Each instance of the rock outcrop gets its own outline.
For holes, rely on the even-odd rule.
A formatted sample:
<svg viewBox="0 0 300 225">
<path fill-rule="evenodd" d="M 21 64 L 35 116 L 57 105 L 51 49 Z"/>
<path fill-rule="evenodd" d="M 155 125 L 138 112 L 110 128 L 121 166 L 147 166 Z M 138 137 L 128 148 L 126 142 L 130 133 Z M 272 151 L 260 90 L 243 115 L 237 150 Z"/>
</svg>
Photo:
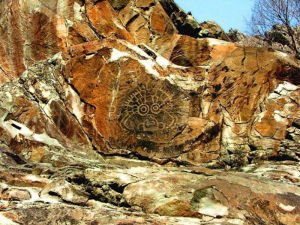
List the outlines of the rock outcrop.
<svg viewBox="0 0 300 225">
<path fill-rule="evenodd" d="M 300 213 L 299 165 L 288 163 L 272 164 L 266 163 L 259 166 L 251 165 L 245 168 L 240 172 L 232 171 L 212 170 L 201 167 L 165 167 L 152 163 L 115 157 L 107 158 L 106 163 L 95 160 L 78 159 L 77 164 L 69 165 L 65 163 L 63 167 L 44 163 L 37 164 L 13 165 L 2 159 L 6 154 L 2 154 L 0 176 L 2 182 L 1 187 L 0 216 L 2 224 L 163 224 L 233 224 L 296 224 L 300 222 L 299 211 Z"/>
<path fill-rule="evenodd" d="M 231 41 L 235 42 L 239 42 L 243 41 L 248 38 L 250 37 L 246 34 L 242 32 L 237 29 L 230 29 L 228 33 L 227 34 Z"/>
<path fill-rule="evenodd" d="M 33 158 L 41 158 L 47 151 L 45 146 L 53 146 L 87 154 L 95 154 L 95 149 L 101 153 L 108 154 L 135 155 L 163 163 L 171 159 L 179 163 L 189 163 L 195 165 L 208 162 L 211 166 L 246 164 L 254 160 L 275 158 L 283 152 L 294 160 L 299 160 L 299 152 L 293 148 L 281 152 L 281 146 L 286 144 L 288 130 L 299 116 L 299 62 L 291 57 L 272 50 L 238 46 L 232 43 L 210 38 L 197 39 L 183 35 L 165 10 L 167 2 L 162 5 L 157 1 L 115 1 L 87 2 L 68 1 L 63 4 L 51 1 L 46 4 L 39 1 L 28 2 L 2 1 L 3 32 L 1 38 L 2 53 L 1 96 L 1 141 L 13 149 L 20 155 L 31 154 L 33 148 L 44 153 L 33 153 Z M 3 15 L 9 5 L 13 9 L 5 16 Z M 299 146 L 296 141 L 292 146 Z"/>
<path fill-rule="evenodd" d="M 198 24 L 189 14 L 185 14 L 173 1 L 143 0 L 57 0 L 41 1 L 2 0 L 0 4 L 0 148 L 1 209 L 0 220 L 8 224 L 86 224 L 191 224 L 208 223 L 241 224 L 247 220 L 251 224 L 299 224 L 299 181 L 298 164 L 300 156 L 300 63 L 293 56 L 267 48 L 242 47 L 234 43 L 212 38 L 221 38 L 222 30 L 216 29 L 215 35 L 202 38 L 206 29 L 217 28 L 211 24 Z M 244 172 L 203 169 L 204 165 L 211 168 L 244 168 Z M 269 177 L 267 182 L 262 175 Z M 260 166 L 254 164 L 265 162 Z"/>
<path fill-rule="evenodd" d="M 216 23 L 212 21 L 204 21 L 206 22 L 202 22 L 200 25 L 201 30 L 200 33 L 199 32 L 201 38 L 207 37 L 219 39 L 227 41 L 231 41 L 230 39 L 220 26 Z"/>
<path fill-rule="evenodd" d="M 296 58 L 300 59 L 296 53 L 295 49 L 295 45 L 298 50 L 300 46 L 300 25 L 296 26 L 292 29 L 293 36 L 295 41 L 294 45 L 293 41 L 291 37 L 288 33 L 286 26 L 277 24 L 272 27 L 271 30 L 266 31 L 263 37 L 259 36 L 249 36 L 244 34 L 237 30 L 230 30 L 228 35 L 231 40 L 237 44 L 245 46 L 261 47 L 270 48 L 283 52 L 296 55 Z"/>
</svg>

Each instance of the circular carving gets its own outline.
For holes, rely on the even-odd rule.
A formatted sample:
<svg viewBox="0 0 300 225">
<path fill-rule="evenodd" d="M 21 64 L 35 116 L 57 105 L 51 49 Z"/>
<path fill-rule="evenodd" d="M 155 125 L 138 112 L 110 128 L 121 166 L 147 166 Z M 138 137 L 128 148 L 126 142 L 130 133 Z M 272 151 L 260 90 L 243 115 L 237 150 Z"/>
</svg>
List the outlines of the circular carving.
<svg viewBox="0 0 300 225">
<path fill-rule="evenodd" d="M 132 134 L 135 135 L 137 139 L 149 141 L 157 143 L 167 143 L 182 131 L 186 125 L 189 111 L 189 107 L 184 94 L 169 84 L 163 83 L 158 84 L 157 80 L 155 84 L 145 85 L 140 84 L 138 87 L 125 96 L 120 112 L 119 120 L 122 126 Z"/>
<path fill-rule="evenodd" d="M 138 106 L 138 113 L 142 116 L 144 116 L 148 114 L 149 112 L 149 106 L 145 104 L 141 104 L 143 105 Z"/>
<path fill-rule="evenodd" d="M 153 103 L 151 106 L 151 112 L 154 114 L 158 114 L 161 112 L 160 108 L 161 110 L 161 106 L 157 103 Z"/>
</svg>

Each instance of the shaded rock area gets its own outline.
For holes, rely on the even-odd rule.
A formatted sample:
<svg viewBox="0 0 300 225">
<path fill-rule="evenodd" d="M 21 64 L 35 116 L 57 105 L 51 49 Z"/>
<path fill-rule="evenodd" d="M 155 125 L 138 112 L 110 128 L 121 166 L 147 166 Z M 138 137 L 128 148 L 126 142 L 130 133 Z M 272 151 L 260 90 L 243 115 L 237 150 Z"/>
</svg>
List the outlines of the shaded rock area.
<svg viewBox="0 0 300 225">
<path fill-rule="evenodd" d="M 57 0 L 41 1 L 2 0 L 0 6 L 0 223 L 5 224 L 232 224 L 300 224 L 299 158 L 300 124 L 300 62 L 292 56 L 269 48 L 245 46 L 231 42 L 219 26 L 211 22 L 199 24 L 189 13 L 185 13 L 171 0 Z"/>
<path fill-rule="evenodd" d="M 188 13 L 187 13 L 180 8 L 174 1 L 175 0 L 159 0 L 159 1 L 166 12 L 171 19 L 180 34 L 189 36 L 195 38 L 203 38 L 207 37 L 219 39 L 221 40 L 230 41 L 230 39 L 219 25 L 212 21 L 207 21 L 200 23 L 199 24 L 189 11 Z"/>
<path fill-rule="evenodd" d="M 220 26 L 216 23 L 212 21 L 204 21 L 206 22 L 202 22 L 200 25 L 201 30 L 199 34 L 200 34 L 200 37 L 207 37 L 219 39 L 227 41 L 231 41 L 230 39 Z"/>
<path fill-rule="evenodd" d="M 227 34 L 231 41 L 236 42 L 244 41 L 247 37 L 248 38 L 250 37 L 246 34 L 236 29 L 230 29 L 228 33 Z"/>
</svg>

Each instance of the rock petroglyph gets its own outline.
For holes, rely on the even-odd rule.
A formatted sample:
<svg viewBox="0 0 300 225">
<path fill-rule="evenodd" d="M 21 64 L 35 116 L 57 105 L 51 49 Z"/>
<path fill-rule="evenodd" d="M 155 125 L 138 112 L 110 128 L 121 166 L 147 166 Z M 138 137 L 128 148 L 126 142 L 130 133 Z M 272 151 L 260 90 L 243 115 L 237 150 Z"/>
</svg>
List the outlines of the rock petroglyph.
<svg viewBox="0 0 300 225">
<path fill-rule="evenodd" d="M 167 143 L 171 140 L 186 127 L 188 116 L 188 101 L 184 99 L 184 94 L 170 85 L 171 84 L 165 85 L 165 81 L 161 84 L 152 83 L 144 84 L 140 84 L 126 96 L 124 98 L 123 104 L 121 107 L 119 120 L 123 128 L 135 135 L 136 135 L 137 139 L 152 141 L 158 143 Z"/>
</svg>

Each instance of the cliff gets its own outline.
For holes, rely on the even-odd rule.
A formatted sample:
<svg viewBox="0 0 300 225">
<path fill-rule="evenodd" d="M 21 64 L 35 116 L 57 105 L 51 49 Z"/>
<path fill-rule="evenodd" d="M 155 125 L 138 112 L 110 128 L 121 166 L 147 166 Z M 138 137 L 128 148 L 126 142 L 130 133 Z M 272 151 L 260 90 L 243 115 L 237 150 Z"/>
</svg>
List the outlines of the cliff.
<svg viewBox="0 0 300 225">
<path fill-rule="evenodd" d="M 201 223 L 240 224 L 300 224 L 299 160 L 300 156 L 300 61 L 290 55 L 272 49 L 242 46 L 232 43 L 219 26 L 210 22 L 199 24 L 191 15 L 184 12 L 171 0 L 28 0 L 2 0 L 0 4 L 0 172 L 1 187 L 0 218 L 7 224 L 197 224 Z"/>
</svg>

